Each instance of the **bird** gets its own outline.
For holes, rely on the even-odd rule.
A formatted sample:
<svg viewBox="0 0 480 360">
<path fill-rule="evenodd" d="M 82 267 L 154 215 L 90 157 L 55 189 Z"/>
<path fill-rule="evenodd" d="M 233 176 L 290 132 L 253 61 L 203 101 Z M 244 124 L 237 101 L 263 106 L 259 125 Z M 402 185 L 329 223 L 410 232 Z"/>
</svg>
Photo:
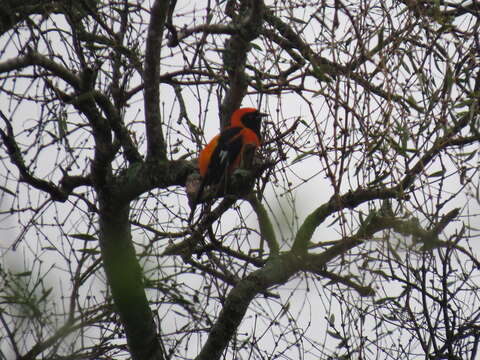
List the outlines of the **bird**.
<svg viewBox="0 0 480 360">
<path fill-rule="evenodd" d="M 211 140 L 201 151 L 199 155 L 199 171 L 202 179 L 193 205 L 193 209 L 202 197 L 205 186 L 219 184 L 225 176 L 234 172 L 242 163 L 242 158 L 247 149 L 257 149 L 261 144 L 261 122 L 262 118 L 268 115 L 252 107 L 243 107 L 234 111 L 231 117 L 229 125 Z"/>
</svg>

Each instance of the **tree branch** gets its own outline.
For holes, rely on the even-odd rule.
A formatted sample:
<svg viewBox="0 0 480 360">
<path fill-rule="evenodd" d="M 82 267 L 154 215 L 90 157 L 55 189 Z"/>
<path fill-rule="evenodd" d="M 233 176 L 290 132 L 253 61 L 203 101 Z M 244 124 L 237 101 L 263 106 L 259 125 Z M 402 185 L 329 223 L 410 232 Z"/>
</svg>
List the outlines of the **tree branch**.
<svg viewBox="0 0 480 360">
<path fill-rule="evenodd" d="M 26 166 L 20 150 L 15 140 L 15 136 L 10 121 L 1 110 L 0 112 L 0 116 L 4 121 L 6 125 L 6 132 L 0 128 L 0 135 L 9 155 L 11 162 L 18 168 L 20 175 L 20 180 L 39 190 L 43 191 L 51 195 L 52 200 L 64 202 L 68 199 L 68 197 L 76 187 L 87 185 L 91 185 L 90 177 L 74 176 L 69 176 L 65 174 L 60 182 L 60 186 L 57 186 L 51 182 L 35 177 Z"/>
<path fill-rule="evenodd" d="M 0 63 L 0 73 L 9 72 L 22 69 L 29 66 L 37 65 L 49 71 L 63 80 L 77 90 L 81 87 L 81 79 L 71 71 L 63 66 L 44 56 L 32 50 L 30 50 L 26 55 L 13 58 Z"/>
<path fill-rule="evenodd" d="M 302 253 L 306 252 L 308 245 L 315 230 L 326 218 L 335 212 L 347 208 L 354 208 L 364 202 L 379 199 L 397 198 L 402 197 L 418 176 L 433 159 L 442 151 L 451 146 L 458 146 L 459 142 L 455 137 L 469 124 L 472 114 L 478 109 L 475 103 L 469 112 L 465 114 L 456 122 L 454 126 L 447 130 L 444 136 L 436 140 L 432 147 L 424 153 L 412 168 L 397 185 L 390 188 L 380 189 L 359 189 L 342 196 L 333 196 L 329 202 L 319 207 L 306 218 L 297 233 L 292 249 L 295 252 Z M 469 137 L 472 142 L 476 142 L 476 137 Z M 464 146 L 465 141 L 459 143 Z M 480 79 L 480 72 L 477 79 Z M 476 83 L 480 83 L 480 80 Z"/>
<path fill-rule="evenodd" d="M 358 292 L 360 296 L 365 297 L 370 297 L 375 295 L 375 292 L 373 288 L 369 286 L 363 286 L 359 284 L 344 276 L 341 276 L 337 274 L 324 270 L 317 269 L 317 270 L 313 272 L 323 277 L 332 280 L 328 283 L 339 283 L 353 289 Z"/>
<path fill-rule="evenodd" d="M 48 15 L 53 12 L 57 11 L 63 4 L 68 2 L 64 0 L 46 0 L 42 2 L 35 0 L 25 0 L 20 2 L 16 0 L 4 0 L 0 2 L 0 35 L 2 35 L 6 32 L 12 29 L 19 23 L 23 21 L 33 14 L 40 14 L 44 16 Z"/>
<path fill-rule="evenodd" d="M 292 248 L 292 251 L 300 255 L 306 253 L 309 242 L 310 242 L 314 232 L 317 228 L 327 217 L 336 212 L 346 208 L 354 208 L 363 203 L 371 200 L 395 198 L 399 197 L 400 193 L 398 191 L 390 189 L 363 189 L 361 188 L 341 196 L 332 196 L 330 200 L 313 211 L 304 221 L 300 227 L 295 238 Z"/>
<path fill-rule="evenodd" d="M 300 263 L 297 257 L 290 253 L 273 258 L 262 268 L 252 273 L 245 278 L 238 282 L 236 286 L 231 290 L 226 299 L 222 309 L 215 324 L 210 331 L 208 338 L 200 353 L 194 360 L 219 360 L 233 335 L 237 330 L 251 302 L 257 294 L 264 292 L 272 286 L 285 283 L 300 267 Z"/>
<path fill-rule="evenodd" d="M 97 103 L 102 109 L 106 116 L 109 121 L 110 125 L 121 145 L 125 153 L 125 156 L 130 163 L 138 162 L 142 161 L 142 157 L 141 157 L 128 132 L 124 125 L 121 117 L 118 111 L 109 100 L 106 96 L 99 92 L 95 91 L 94 96 Z"/>
<path fill-rule="evenodd" d="M 91 318 L 81 322 L 81 318 L 75 319 L 71 319 L 62 326 L 55 331 L 51 336 L 44 340 L 35 344 L 29 351 L 22 356 L 18 356 L 17 360 L 34 360 L 41 354 L 49 348 L 53 346 L 60 341 L 70 334 L 80 329 L 84 328 L 89 324 L 93 324 L 98 321 L 105 318 L 111 314 L 111 309 L 105 309 L 105 311 L 100 311 L 103 309 L 97 308 L 95 310 L 95 315 Z M 84 317 L 88 314 L 83 314 Z"/>
<path fill-rule="evenodd" d="M 230 197 L 225 197 L 221 202 L 216 208 L 208 212 L 205 216 L 201 217 L 201 222 L 192 230 L 192 235 L 183 241 L 177 244 L 174 244 L 168 247 L 167 248 L 162 255 L 175 255 L 190 256 L 194 251 L 197 244 L 204 242 L 203 238 L 203 234 L 205 230 L 233 205 L 237 199 Z"/>
<path fill-rule="evenodd" d="M 248 84 L 248 79 L 245 73 L 245 66 L 247 58 L 247 54 L 251 47 L 249 43 L 259 36 L 263 19 L 263 14 L 265 6 L 262 0 L 249 1 L 250 5 L 246 13 L 241 15 L 235 20 L 237 29 L 234 34 L 226 41 L 223 56 L 224 67 L 228 75 L 229 83 L 229 87 L 221 105 L 221 128 L 228 126 L 230 118 L 234 110 L 240 107 L 242 101 L 246 93 Z"/>
<path fill-rule="evenodd" d="M 213 34 L 228 34 L 233 35 L 237 31 L 236 27 L 231 25 L 215 24 L 202 24 L 197 26 L 189 28 L 181 29 L 183 30 L 178 31 L 176 41 L 169 41 L 168 47 L 173 47 L 177 46 L 179 42 L 183 40 L 189 36 L 196 33 Z"/>
<path fill-rule="evenodd" d="M 390 93 L 375 85 L 353 71 L 358 64 L 354 63 L 349 66 L 344 66 L 331 61 L 319 55 L 315 52 L 302 40 L 298 34 L 279 18 L 275 16 L 271 10 L 265 10 L 265 19 L 272 27 L 276 28 L 281 35 L 286 39 L 289 48 L 292 47 L 298 50 L 302 55 L 306 59 L 317 69 L 322 71 L 313 71 L 312 75 L 318 77 L 318 74 L 335 76 L 340 74 L 352 79 L 369 91 L 387 100 L 392 100 L 407 108 L 412 108 L 419 112 L 424 112 L 424 109 L 411 100 L 403 98 L 401 95 Z M 281 46 L 278 38 L 271 38 Z M 320 82 L 325 79 L 319 78 Z M 266 36 L 269 33 L 265 32 Z"/>
<path fill-rule="evenodd" d="M 173 161 L 149 162 L 134 163 L 124 172 L 117 177 L 117 185 L 122 188 L 122 195 L 124 199 L 131 201 L 138 197 L 138 196 L 155 188 L 166 188 L 170 186 L 184 186 L 188 175 L 197 169 L 193 162 L 185 160 L 177 160 Z"/>
<path fill-rule="evenodd" d="M 164 27 L 170 1 L 164 0 L 156 0 L 151 8 L 150 23 L 148 29 L 145 54 L 144 75 L 144 98 L 146 127 L 147 147 L 147 160 L 166 160 L 167 156 L 165 138 L 164 140 L 160 111 L 160 57 Z"/>
<path fill-rule="evenodd" d="M 99 190 L 99 237 L 103 264 L 116 308 L 124 328 L 130 352 L 133 360 L 165 360 L 165 356 L 160 345 L 156 324 L 146 295 L 142 278 L 142 270 L 136 256 L 135 249 L 133 245 L 129 219 L 130 203 L 122 201 L 120 194 L 116 190 L 106 186 Z"/>
<path fill-rule="evenodd" d="M 411 186 L 416 178 L 435 157 L 438 154 L 445 149 L 451 146 L 461 146 L 476 142 L 477 138 L 475 137 L 463 138 L 463 141 L 459 141 L 459 139 L 455 138 L 461 131 L 464 128 L 469 124 L 471 117 L 475 115 L 478 107 L 478 98 L 472 106 L 469 112 L 465 114 L 456 122 L 454 126 L 447 130 L 444 136 L 436 140 L 430 149 L 425 152 L 424 154 L 407 173 L 403 179 L 395 188 L 399 191 L 404 191 Z M 480 80 L 480 71 L 478 77 Z"/>
<path fill-rule="evenodd" d="M 267 242 L 270 252 L 270 257 L 278 256 L 279 252 L 279 247 L 274 230 L 267 212 L 261 203 L 253 193 L 248 195 L 247 199 L 257 215 L 258 220 L 260 229 L 261 237 L 261 244 L 263 244 L 263 240 Z M 260 249 L 263 250 L 263 245 L 261 245 Z"/>
<path fill-rule="evenodd" d="M 373 210 L 358 229 L 357 233 L 352 236 L 344 238 L 323 252 L 318 254 L 307 254 L 303 255 L 304 262 L 302 262 L 301 269 L 322 275 L 326 270 L 326 266 L 330 261 L 371 238 L 376 233 L 383 230 L 390 229 L 400 234 L 413 237 L 419 239 L 425 246 L 438 243 L 441 246 L 445 246 L 445 242 L 440 242 L 437 238 L 440 232 L 452 221 L 457 217 L 460 209 L 454 209 L 441 218 L 439 222 L 430 230 L 426 230 L 420 227 L 419 222 L 415 219 L 410 219 L 406 220 L 387 215 L 383 215 Z"/>
<path fill-rule="evenodd" d="M 227 345 L 243 318 L 250 303 L 256 295 L 275 285 L 284 283 L 299 270 L 309 271 L 320 275 L 353 288 L 359 292 L 361 296 L 372 296 L 374 291 L 371 287 L 359 285 L 344 277 L 326 271 L 326 266 L 331 260 L 364 242 L 364 240 L 372 237 L 377 232 L 389 228 L 400 230 L 405 226 L 405 221 L 372 212 L 354 236 L 342 240 L 330 248 L 319 254 L 304 254 L 300 256 L 293 251 L 271 258 L 264 267 L 252 273 L 237 283 L 228 296 L 215 324 L 211 330 L 207 341 L 195 360 L 219 359 Z M 448 222 L 456 216 L 458 209 L 445 216 L 432 231 L 437 231 L 444 228 Z M 350 205 L 368 195 L 359 191 L 349 199 L 347 195 L 343 196 L 344 203 Z"/>
</svg>

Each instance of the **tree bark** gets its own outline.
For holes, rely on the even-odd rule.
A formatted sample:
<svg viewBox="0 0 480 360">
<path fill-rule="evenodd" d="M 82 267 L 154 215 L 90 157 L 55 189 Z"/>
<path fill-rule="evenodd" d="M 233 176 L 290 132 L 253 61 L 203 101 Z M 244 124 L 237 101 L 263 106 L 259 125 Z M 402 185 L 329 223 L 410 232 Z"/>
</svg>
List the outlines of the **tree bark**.
<svg viewBox="0 0 480 360">
<path fill-rule="evenodd" d="M 129 218 L 129 202 L 122 203 L 115 198 L 109 189 L 103 189 L 99 194 L 100 210 L 99 214 L 100 234 L 99 238 L 101 247 L 103 264 L 113 298 L 115 306 L 125 330 L 128 345 L 133 359 L 137 360 L 154 359 L 165 359 L 164 355 L 158 338 L 154 318 L 148 303 L 143 284 L 141 268 L 136 257 L 135 250 L 132 242 Z"/>
</svg>

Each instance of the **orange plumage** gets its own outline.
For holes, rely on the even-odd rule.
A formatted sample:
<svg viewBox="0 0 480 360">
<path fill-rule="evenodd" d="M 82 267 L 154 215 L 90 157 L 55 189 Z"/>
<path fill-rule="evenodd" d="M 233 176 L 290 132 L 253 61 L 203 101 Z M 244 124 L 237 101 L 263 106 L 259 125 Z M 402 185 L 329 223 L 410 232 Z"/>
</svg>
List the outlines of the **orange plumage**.
<svg viewBox="0 0 480 360">
<path fill-rule="evenodd" d="M 245 146 L 252 145 L 256 148 L 260 146 L 261 142 L 261 136 L 260 132 L 261 122 L 261 118 L 266 115 L 261 113 L 256 108 L 239 108 L 231 116 L 230 126 L 226 128 L 219 134 L 215 136 L 201 152 L 199 158 L 199 166 L 200 174 L 203 179 L 203 186 L 218 183 L 227 170 L 230 173 L 239 167 Z"/>
</svg>

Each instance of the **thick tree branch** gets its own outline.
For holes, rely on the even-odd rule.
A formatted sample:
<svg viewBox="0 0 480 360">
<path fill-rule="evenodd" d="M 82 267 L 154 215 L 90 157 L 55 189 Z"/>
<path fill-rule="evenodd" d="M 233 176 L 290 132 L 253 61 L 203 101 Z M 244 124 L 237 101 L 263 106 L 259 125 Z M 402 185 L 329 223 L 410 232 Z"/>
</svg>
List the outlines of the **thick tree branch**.
<svg viewBox="0 0 480 360">
<path fill-rule="evenodd" d="M 20 175 L 20 181 L 24 182 L 39 190 L 43 191 L 51 195 L 52 200 L 64 202 L 68 199 L 68 197 L 76 187 L 87 185 L 91 185 L 91 181 L 88 177 L 76 176 L 69 176 L 66 173 L 60 182 L 60 187 L 51 182 L 34 176 L 29 170 L 25 164 L 22 154 L 15 140 L 15 136 L 9 119 L 0 110 L 0 117 L 4 120 L 6 127 L 6 132 L 0 129 L 0 136 L 12 162 L 18 168 Z"/>
<path fill-rule="evenodd" d="M 0 2 L 0 35 L 14 28 L 19 23 L 23 21 L 32 15 L 38 14 L 47 15 L 58 10 L 59 6 L 63 3 L 68 3 L 64 0 L 45 0 L 42 2 L 35 0 L 25 0 L 20 2 L 16 0 L 4 0 Z"/>
<path fill-rule="evenodd" d="M 239 108 L 247 90 L 248 82 L 249 82 L 245 73 L 245 67 L 248 53 L 251 47 L 250 42 L 254 40 L 259 35 L 263 19 L 265 4 L 260 0 L 246 2 L 250 5 L 244 14 L 239 15 L 234 25 L 237 29 L 235 33 L 225 42 L 225 49 L 223 53 L 223 63 L 229 79 L 229 87 L 221 105 L 221 129 L 229 124 L 229 120 L 233 111 Z"/>
<path fill-rule="evenodd" d="M 197 169 L 193 162 L 184 160 L 178 160 L 176 161 L 166 161 L 156 162 L 134 163 L 117 178 L 117 186 L 121 187 L 122 195 L 125 200 L 132 201 L 140 195 L 155 188 L 166 188 L 170 186 L 184 186 L 188 175 Z"/>
<path fill-rule="evenodd" d="M 88 118 L 93 129 L 96 144 L 95 149 L 95 158 L 92 169 L 92 179 L 96 182 L 102 183 L 109 174 L 108 167 L 114 155 L 112 152 L 110 129 L 96 108 L 93 94 L 91 90 L 82 78 L 76 75 L 71 71 L 63 66 L 34 51 L 29 51 L 26 55 L 17 57 L 6 61 L 0 64 L 0 73 L 23 69 L 25 67 L 37 65 L 49 71 L 54 75 L 60 78 L 73 87 L 78 95 L 72 97 L 65 94 L 57 89 L 57 95 L 66 102 L 72 104 Z M 39 187 L 45 184 L 38 183 Z"/>
<path fill-rule="evenodd" d="M 334 196 L 326 203 L 322 205 L 312 212 L 304 221 L 300 227 L 295 238 L 294 243 L 292 247 L 292 251 L 300 255 L 305 254 L 314 232 L 317 228 L 327 217 L 336 212 L 346 208 L 354 208 L 363 203 L 372 200 L 396 198 L 400 196 L 398 191 L 390 189 L 358 189 L 341 196 Z"/>
<path fill-rule="evenodd" d="M 431 148 L 425 152 L 399 183 L 391 188 L 379 189 L 359 189 L 342 196 L 335 196 L 331 198 L 329 202 L 319 207 L 306 218 L 297 233 L 292 249 L 294 252 L 303 253 L 307 251 L 308 245 L 315 230 L 326 218 L 335 212 L 347 208 L 353 208 L 367 201 L 380 199 L 399 198 L 403 197 L 407 190 L 430 162 L 442 151 L 449 147 L 459 145 L 456 137 L 469 124 L 472 114 L 476 110 L 477 106 L 472 106 L 471 111 L 460 118 L 451 128 L 446 131 L 445 135 L 435 141 Z M 476 137 L 470 137 L 472 143 L 477 142 Z M 464 141 L 459 143 L 465 145 Z"/>
<path fill-rule="evenodd" d="M 130 163 L 142 161 L 142 157 L 141 157 L 128 132 L 124 125 L 119 112 L 109 100 L 107 97 L 100 93 L 95 91 L 94 96 L 97 103 L 102 109 L 106 116 L 109 121 L 111 127 L 122 146 L 125 153 L 125 156 Z"/>
<path fill-rule="evenodd" d="M 264 292 L 272 286 L 285 283 L 300 267 L 299 259 L 291 253 L 272 258 L 263 268 L 252 273 L 238 283 L 230 292 L 226 299 L 217 321 L 210 331 L 209 336 L 199 355 L 194 360 L 219 360 L 232 337 L 237 330 L 251 302 L 257 294 Z"/>
<path fill-rule="evenodd" d="M 302 270 L 312 272 L 355 289 L 362 296 L 371 296 L 375 293 L 371 287 L 359 285 L 347 278 L 326 271 L 326 266 L 329 262 L 372 237 L 377 232 L 389 228 L 405 233 L 405 231 L 418 233 L 418 226 L 413 231 L 406 221 L 372 212 L 354 236 L 342 240 L 330 248 L 319 254 L 304 254 L 300 256 L 293 251 L 271 258 L 264 267 L 252 273 L 237 283 L 229 294 L 214 326 L 211 330 L 206 343 L 195 360 L 219 359 L 227 345 L 243 318 L 251 302 L 255 296 L 273 286 L 284 283 L 298 271 Z M 428 233 L 441 231 L 458 213 L 458 208 L 441 219 L 438 224 Z M 357 195 L 350 199 L 344 195 L 344 203 L 352 205 L 354 201 L 362 198 L 359 191 Z"/>
<path fill-rule="evenodd" d="M 32 50 L 31 50 L 25 55 L 16 57 L 0 63 L 0 73 L 4 73 L 23 69 L 29 66 L 37 65 L 49 71 L 54 75 L 60 78 L 77 90 L 81 88 L 81 79 L 71 71 L 63 66 L 44 56 Z"/>
<path fill-rule="evenodd" d="M 420 227 L 419 222 L 415 219 L 404 220 L 388 215 L 384 215 L 375 211 L 371 212 L 359 229 L 353 236 L 345 238 L 339 241 L 333 246 L 321 253 L 317 254 L 304 254 L 302 259 L 306 260 L 302 264 L 301 269 L 305 271 L 309 271 L 323 276 L 326 269 L 326 265 L 335 258 L 344 254 L 349 250 L 372 238 L 374 234 L 380 231 L 390 229 L 400 234 L 407 236 L 412 236 L 422 242 L 425 250 L 428 245 L 435 245 L 429 248 L 432 249 L 437 243 L 439 247 L 445 245 L 444 242 L 440 242 L 437 238 L 440 232 L 443 231 L 448 224 L 455 219 L 459 212 L 459 209 L 454 209 L 441 218 L 431 230 L 426 230 Z"/>
<path fill-rule="evenodd" d="M 116 308 L 125 330 L 128 345 L 133 359 L 138 360 L 164 360 L 165 356 L 160 345 L 154 320 L 146 295 L 142 278 L 142 271 L 137 259 L 131 236 L 131 228 L 129 220 L 129 211 L 130 203 L 120 200 L 121 194 L 111 191 L 111 187 L 105 187 L 99 190 L 99 217 L 100 229 L 99 236 L 103 263 Z"/>
<path fill-rule="evenodd" d="M 147 160 L 165 160 L 167 157 L 166 144 L 163 134 L 160 110 L 160 58 L 163 34 L 165 22 L 170 3 L 168 0 L 156 0 L 151 8 L 150 23 L 148 29 L 145 54 L 144 75 L 144 95 L 145 113 L 147 146 Z"/>
<path fill-rule="evenodd" d="M 71 103 L 77 110 L 86 116 L 93 130 L 93 136 L 95 143 L 95 151 L 91 169 L 91 178 L 93 183 L 98 187 L 104 186 L 112 177 L 112 162 L 119 148 L 112 143 L 112 130 L 107 119 L 103 117 L 96 104 L 93 91 L 87 91 L 87 92 L 74 97 L 63 98 L 67 103 Z"/>
<path fill-rule="evenodd" d="M 214 24 L 202 24 L 197 26 L 189 28 L 181 29 L 183 30 L 178 31 L 176 41 L 170 41 L 168 45 L 169 47 L 173 47 L 179 45 L 177 44 L 191 35 L 198 33 L 209 34 L 228 34 L 233 35 L 237 31 L 236 27 L 232 25 Z"/>
</svg>

